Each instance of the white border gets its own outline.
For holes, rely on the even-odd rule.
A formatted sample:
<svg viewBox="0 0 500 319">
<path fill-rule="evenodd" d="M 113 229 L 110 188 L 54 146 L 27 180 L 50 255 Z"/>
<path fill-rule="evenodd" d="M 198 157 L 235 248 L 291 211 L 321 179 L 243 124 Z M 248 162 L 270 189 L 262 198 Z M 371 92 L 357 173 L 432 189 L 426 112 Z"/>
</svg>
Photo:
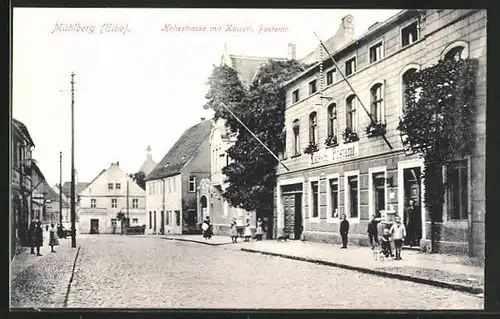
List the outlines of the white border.
<svg viewBox="0 0 500 319">
<path fill-rule="evenodd" d="M 327 207 L 326 211 L 327 223 L 338 223 L 340 219 L 341 214 L 340 213 L 340 174 L 336 173 L 325 176 L 327 177 L 326 178 L 326 185 L 327 197 L 326 195 L 327 201 Z M 331 217 L 332 209 L 331 204 L 332 200 L 331 191 L 331 187 L 330 180 L 332 180 L 333 179 L 337 179 L 338 181 L 338 214 L 339 214 L 337 218 Z"/>
<path fill-rule="evenodd" d="M 375 215 L 374 204 L 374 197 L 373 178 L 373 174 L 383 172 L 384 174 L 384 198 L 385 196 L 384 202 L 385 200 L 384 210 L 387 210 L 388 204 L 388 198 L 387 175 L 387 166 L 380 166 L 382 167 L 377 167 L 369 168 L 368 171 L 368 193 L 369 218 L 369 220 L 374 213 Z"/>
<path fill-rule="evenodd" d="M 446 54 L 453 49 L 457 47 L 463 47 L 464 49 L 464 58 L 468 58 L 470 53 L 469 44 L 468 42 L 461 40 L 457 40 L 447 45 L 440 55 L 441 59 L 444 59 Z"/>
<path fill-rule="evenodd" d="M 344 172 L 344 215 L 345 213 L 349 222 L 359 223 L 361 214 L 360 204 L 361 200 L 360 191 L 361 186 L 360 171 L 358 170 L 354 170 L 352 171 Z M 349 207 L 350 207 L 349 202 L 349 188 L 348 181 L 350 176 L 357 176 L 358 184 L 358 216 L 355 218 L 351 218 L 351 213 Z"/>
<path fill-rule="evenodd" d="M 308 212 L 309 222 L 312 223 L 318 223 L 320 219 L 320 215 L 321 209 L 320 210 L 321 205 L 320 201 L 321 195 L 320 179 L 319 176 L 317 177 L 310 177 L 307 182 L 308 186 Z M 313 217 L 312 214 L 313 199 L 312 195 L 313 195 L 311 182 L 317 182 L 318 184 L 318 217 Z"/>
<path fill-rule="evenodd" d="M 424 169 L 424 160 L 420 158 L 415 158 L 417 159 L 412 159 L 398 162 L 397 166 L 398 172 L 398 211 L 397 213 L 402 219 L 404 215 L 404 169 L 416 167 L 420 167 L 422 173 Z M 424 177 L 421 180 L 420 200 L 419 204 L 421 208 L 422 232 L 422 239 L 426 239 L 426 211 L 424 199 L 425 190 Z"/>
<path fill-rule="evenodd" d="M 302 203 L 301 207 L 302 213 L 302 222 L 305 231 L 306 226 L 305 223 L 305 202 L 304 198 L 305 178 L 303 177 L 299 177 L 297 178 L 292 178 L 284 180 L 278 180 L 277 185 L 277 225 L 276 229 L 279 230 L 284 228 L 284 213 L 282 201 L 282 195 L 281 186 L 285 185 L 298 184 L 302 183 Z"/>
</svg>

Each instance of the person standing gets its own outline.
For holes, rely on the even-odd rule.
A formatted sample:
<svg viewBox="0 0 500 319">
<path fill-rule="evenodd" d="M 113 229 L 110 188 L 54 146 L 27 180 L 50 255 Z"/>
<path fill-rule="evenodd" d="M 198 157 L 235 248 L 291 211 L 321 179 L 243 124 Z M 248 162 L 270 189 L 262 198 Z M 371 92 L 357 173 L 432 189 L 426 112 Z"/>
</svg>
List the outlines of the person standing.
<svg viewBox="0 0 500 319">
<path fill-rule="evenodd" d="M 406 227 L 408 231 L 408 244 L 411 246 L 419 246 L 419 242 L 421 237 L 421 219 L 420 212 L 413 199 L 409 200 L 409 205 L 406 210 L 406 214 L 408 221 Z"/>
<path fill-rule="evenodd" d="M 39 220 L 36 224 L 34 231 L 34 243 L 36 248 L 37 254 L 37 256 L 42 256 L 42 254 L 40 252 L 40 247 L 43 246 L 43 230 L 41 226 L 41 222 Z"/>
<path fill-rule="evenodd" d="M 340 224 L 340 232 L 342 240 L 342 245 L 341 249 L 345 249 L 347 248 L 348 238 L 349 227 L 349 223 L 347 219 L 346 214 L 343 214 L 342 220 Z"/>
<path fill-rule="evenodd" d="M 209 216 L 207 216 L 204 221 L 202 225 L 203 237 L 203 238 L 208 239 L 212 238 L 211 237 L 210 220 Z"/>
<path fill-rule="evenodd" d="M 390 230 L 391 235 L 392 233 L 395 248 L 396 260 L 402 260 L 401 255 L 401 250 L 403 243 L 404 238 L 406 237 L 406 230 L 405 226 L 401 223 L 401 218 L 398 216 L 396 216 L 395 221 L 391 227 Z"/>
<path fill-rule="evenodd" d="M 234 217 L 233 220 L 230 225 L 229 234 L 231 238 L 233 243 L 237 243 L 238 234 L 236 224 L 236 220 Z"/>
<path fill-rule="evenodd" d="M 28 239 L 30 244 L 31 252 L 29 253 L 34 254 L 35 254 L 35 235 L 36 221 L 32 221 L 29 228 L 28 233 Z"/>
<path fill-rule="evenodd" d="M 247 219 L 244 232 L 244 240 L 245 242 L 249 242 L 252 235 L 251 230 L 251 225 L 249 220 Z"/>
<path fill-rule="evenodd" d="M 264 233 L 264 229 L 263 222 L 261 218 L 258 218 L 257 222 L 256 233 L 256 237 L 257 241 L 261 241 Z"/>
<path fill-rule="evenodd" d="M 51 252 L 57 252 L 54 250 L 54 246 L 58 246 L 59 244 L 57 233 L 57 229 L 56 229 L 54 224 L 51 224 L 49 241 L 49 245 L 51 248 Z"/>
<path fill-rule="evenodd" d="M 369 241 L 372 248 L 373 249 L 374 249 L 376 244 L 378 247 L 379 242 L 378 241 L 378 225 L 381 221 L 381 219 L 376 217 L 375 215 L 372 215 L 372 218 L 368 224 L 368 227 L 367 232 L 369 237 Z"/>
</svg>

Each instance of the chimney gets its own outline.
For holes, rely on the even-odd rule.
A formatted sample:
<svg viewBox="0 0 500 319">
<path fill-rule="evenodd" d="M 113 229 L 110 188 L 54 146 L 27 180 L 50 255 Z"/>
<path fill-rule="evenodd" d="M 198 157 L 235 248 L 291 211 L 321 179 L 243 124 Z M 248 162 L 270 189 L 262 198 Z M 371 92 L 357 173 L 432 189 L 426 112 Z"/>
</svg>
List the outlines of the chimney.
<svg viewBox="0 0 500 319">
<path fill-rule="evenodd" d="M 354 26 L 354 17 L 349 14 L 342 18 L 342 22 L 334 35 L 324 43 L 330 53 L 334 52 L 355 39 Z M 319 53 L 320 48 L 318 51 L 318 55 Z M 318 60 L 319 60 L 319 56 L 318 56 Z"/>
<path fill-rule="evenodd" d="M 205 117 L 201 117 L 200 119 L 202 122 L 205 121 Z"/>
<path fill-rule="evenodd" d="M 288 59 L 291 60 L 296 60 L 296 44 L 292 43 L 289 43 L 288 46 Z"/>
<path fill-rule="evenodd" d="M 354 22 L 354 17 L 349 14 L 342 18 L 342 23 L 341 28 L 343 31 L 345 43 L 343 44 L 346 44 L 351 41 L 355 39 L 355 35 L 354 28 L 355 27 Z"/>
</svg>

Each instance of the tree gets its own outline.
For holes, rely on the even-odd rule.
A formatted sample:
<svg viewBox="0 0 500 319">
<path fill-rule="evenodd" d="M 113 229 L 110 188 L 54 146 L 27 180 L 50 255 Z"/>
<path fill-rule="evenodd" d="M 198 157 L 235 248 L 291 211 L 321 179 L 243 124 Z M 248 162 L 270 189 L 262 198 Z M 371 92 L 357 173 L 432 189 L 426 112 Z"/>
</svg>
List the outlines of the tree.
<svg viewBox="0 0 500 319">
<path fill-rule="evenodd" d="M 404 92 L 406 104 L 403 115 L 398 128 L 406 138 L 404 145 L 424 158 L 425 205 L 430 215 L 431 221 L 431 251 L 435 252 L 435 243 L 439 230 L 435 227 L 435 223 L 442 221 L 442 207 L 444 200 L 445 187 L 442 177 L 442 167 L 446 165 L 456 156 L 462 156 L 470 152 L 474 142 L 473 116 L 475 108 L 475 93 L 476 61 L 468 60 L 440 60 L 436 65 L 417 71 L 409 76 L 407 85 Z"/>
<path fill-rule="evenodd" d="M 249 211 L 256 211 L 258 217 L 272 216 L 273 206 L 274 188 L 276 184 L 276 168 L 278 163 L 274 157 L 252 137 L 240 123 L 224 109 L 220 107 L 220 103 L 224 103 L 251 131 L 255 133 L 272 152 L 276 154 L 284 150 L 284 130 L 285 92 L 282 87 L 283 83 L 304 70 L 304 66 L 295 60 L 283 61 L 270 61 L 262 66 L 258 79 L 252 84 L 248 90 L 244 89 L 234 70 L 227 66 L 215 67 L 209 81 L 210 89 L 206 97 L 210 101 L 204 106 L 215 110 L 215 118 L 224 118 L 226 127 L 233 133 L 237 134 L 237 139 L 234 145 L 227 150 L 228 156 L 234 161 L 221 170 L 227 177 L 228 186 L 222 195 L 233 207 L 241 207 Z"/>
<path fill-rule="evenodd" d="M 133 174 L 129 174 L 129 175 L 134 181 L 137 184 L 144 190 L 146 189 L 145 182 L 145 173 L 141 171 L 140 171 Z"/>
</svg>

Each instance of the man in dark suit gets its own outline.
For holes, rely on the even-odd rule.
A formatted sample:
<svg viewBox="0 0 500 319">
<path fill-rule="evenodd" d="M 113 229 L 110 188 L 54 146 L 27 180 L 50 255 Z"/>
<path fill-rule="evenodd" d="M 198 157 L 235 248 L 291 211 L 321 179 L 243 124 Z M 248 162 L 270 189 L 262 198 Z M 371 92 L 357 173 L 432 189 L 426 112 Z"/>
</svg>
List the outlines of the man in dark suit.
<svg viewBox="0 0 500 319">
<path fill-rule="evenodd" d="M 349 227 L 349 223 L 345 214 L 343 214 L 343 216 L 342 220 L 340 224 L 340 233 L 342 240 L 342 245 L 341 249 L 346 249 L 347 247 L 348 237 Z"/>
</svg>

